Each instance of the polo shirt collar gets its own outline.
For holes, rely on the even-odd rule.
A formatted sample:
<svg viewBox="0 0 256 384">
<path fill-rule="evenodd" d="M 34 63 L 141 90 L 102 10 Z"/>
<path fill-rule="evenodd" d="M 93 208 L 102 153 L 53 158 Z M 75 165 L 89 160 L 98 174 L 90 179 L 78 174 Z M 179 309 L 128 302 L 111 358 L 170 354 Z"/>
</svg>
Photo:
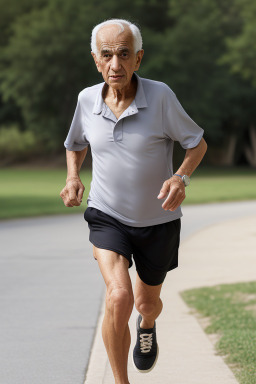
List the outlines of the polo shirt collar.
<svg viewBox="0 0 256 384">
<path fill-rule="evenodd" d="M 137 89 L 134 101 L 137 108 L 141 108 L 148 107 L 143 87 L 141 78 L 134 71 L 133 75 L 137 78 L 138 85 L 137 83 Z M 102 112 L 103 108 L 104 101 L 102 96 L 102 92 L 103 88 L 106 83 L 104 81 L 101 85 L 99 90 L 97 94 L 93 109 L 93 114 L 98 114 Z"/>
</svg>

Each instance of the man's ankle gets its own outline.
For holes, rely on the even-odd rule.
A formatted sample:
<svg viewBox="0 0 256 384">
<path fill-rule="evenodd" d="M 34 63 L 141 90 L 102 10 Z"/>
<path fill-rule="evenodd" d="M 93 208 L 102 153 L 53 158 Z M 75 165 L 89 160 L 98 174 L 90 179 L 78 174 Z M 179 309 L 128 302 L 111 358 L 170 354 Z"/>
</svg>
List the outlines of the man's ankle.
<svg viewBox="0 0 256 384">
<path fill-rule="evenodd" d="M 142 319 L 140 324 L 140 328 L 146 329 L 150 329 L 154 327 L 155 320 L 152 320 L 144 319 L 142 315 Z"/>
</svg>

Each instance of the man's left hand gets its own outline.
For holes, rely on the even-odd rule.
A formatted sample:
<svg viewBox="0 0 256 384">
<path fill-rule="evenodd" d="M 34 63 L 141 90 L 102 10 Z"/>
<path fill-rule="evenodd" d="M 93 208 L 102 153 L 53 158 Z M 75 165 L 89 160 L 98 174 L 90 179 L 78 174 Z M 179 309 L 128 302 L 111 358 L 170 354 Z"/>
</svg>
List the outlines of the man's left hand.
<svg viewBox="0 0 256 384">
<path fill-rule="evenodd" d="M 163 209 L 173 211 L 175 211 L 180 205 L 185 198 L 186 197 L 185 192 L 185 186 L 183 182 L 180 177 L 176 176 L 174 176 L 164 182 L 159 194 L 156 198 L 161 199 L 167 197 L 162 205 Z"/>
</svg>

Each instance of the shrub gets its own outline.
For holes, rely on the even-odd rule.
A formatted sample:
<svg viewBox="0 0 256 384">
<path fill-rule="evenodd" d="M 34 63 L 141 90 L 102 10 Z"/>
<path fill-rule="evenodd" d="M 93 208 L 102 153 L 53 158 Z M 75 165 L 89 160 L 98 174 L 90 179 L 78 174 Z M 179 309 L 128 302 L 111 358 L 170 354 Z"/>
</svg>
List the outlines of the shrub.
<svg viewBox="0 0 256 384">
<path fill-rule="evenodd" d="M 38 153 L 38 149 L 36 137 L 34 133 L 30 131 L 20 131 L 17 125 L 13 125 L 6 127 L 0 127 L 0 161 L 1 165 L 6 165 L 14 162 L 18 160 L 26 160 L 35 154 Z"/>
</svg>

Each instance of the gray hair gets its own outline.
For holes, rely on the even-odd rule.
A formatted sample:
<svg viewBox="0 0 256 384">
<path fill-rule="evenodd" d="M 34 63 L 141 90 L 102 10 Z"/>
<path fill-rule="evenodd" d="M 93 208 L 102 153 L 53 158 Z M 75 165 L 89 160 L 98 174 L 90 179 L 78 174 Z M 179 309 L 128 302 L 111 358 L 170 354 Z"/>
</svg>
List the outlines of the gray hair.
<svg viewBox="0 0 256 384">
<path fill-rule="evenodd" d="M 98 32 L 103 26 L 108 25 L 117 25 L 121 28 L 119 33 L 122 33 L 124 30 L 124 25 L 122 24 L 128 25 L 131 31 L 133 36 L 134 46 L 134 52 L 136 53 L 140 50 L 142 49 L 142 38 L 140 30 L 136 25 L 127 20 L 123 19 L 109 19 L 95 26 L 92 31 L 91 38 L 91 51 L 97 55 L 98 55 L 98 53 L 96 41 L 97 34 Z"/>
</svg>

